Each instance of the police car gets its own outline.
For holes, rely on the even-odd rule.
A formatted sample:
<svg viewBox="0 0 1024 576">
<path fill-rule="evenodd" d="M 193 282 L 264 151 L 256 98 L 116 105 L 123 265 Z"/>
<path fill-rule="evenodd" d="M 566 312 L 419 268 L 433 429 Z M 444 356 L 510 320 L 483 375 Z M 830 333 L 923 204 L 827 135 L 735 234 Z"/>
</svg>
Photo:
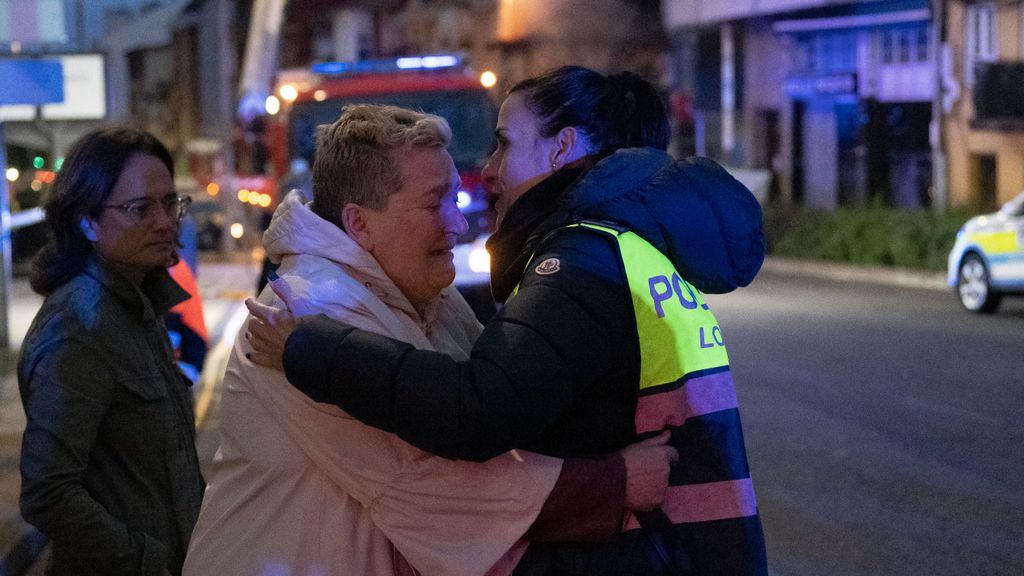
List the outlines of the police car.
<svg viewBox="0 0 1024 576">
<path fill-rule="evenodd" d="M 960 230 L 948 260 L 948 282 L 953 288 L 963 306 L 969 311 L 988 314 L 996 310 L 1005 295 L 1024 295 L 1024 191 L 1006 203 L 996 213 L 977 216 L 969 220 Z"/>
</svg>

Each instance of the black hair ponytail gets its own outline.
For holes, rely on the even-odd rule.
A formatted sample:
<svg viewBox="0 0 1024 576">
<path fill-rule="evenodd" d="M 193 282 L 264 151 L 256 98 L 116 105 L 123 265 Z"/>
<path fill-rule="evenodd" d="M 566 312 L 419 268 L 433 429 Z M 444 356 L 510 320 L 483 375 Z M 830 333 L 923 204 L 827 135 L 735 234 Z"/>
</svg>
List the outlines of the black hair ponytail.
<svg viewBox="0 0 1024 576">
<path fill-rule="evenodd" d="M 590 153 L 599 157 L 608 155 L 621 148 L 654 147 L 663 150 L 667 149 L 670 135 L 666 108 L 657 89 L 649 82 L 629 71 L 607 76 L 586 68 L 577 66 L 565 66 L 523 81 L 513 86 L 509 93 L 523 92 L 530 111 L 539 119 L 541 136 L 551 137 L 563 128 L 571 126 L 586 136 L 591 146 Z"/>
<path fill-rule="evenodd" d="M 669 144 L 670 132 L 665 105 L 657 89 L 650 83 L 632 72 L 626 71 L 608 76 L 607 81 L 616 103 L 615 107 L 619 112 L 612 117 L 618 126 L 614 133 L 622 140 L 614 143 L 608 153 L 620 148 L 651 147 L 666 150 Z"/>
</svg>

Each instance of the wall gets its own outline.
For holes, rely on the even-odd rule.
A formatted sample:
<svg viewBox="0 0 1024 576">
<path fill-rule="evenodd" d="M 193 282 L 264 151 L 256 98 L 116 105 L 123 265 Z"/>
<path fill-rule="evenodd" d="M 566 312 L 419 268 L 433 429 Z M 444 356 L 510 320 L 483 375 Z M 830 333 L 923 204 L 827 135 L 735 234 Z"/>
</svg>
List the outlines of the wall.
<svg viewBox="0 0 1024 576">
<path fill-rule="evenodd" d="M 774 14 L 796 10 L 846 3 L 826 0 L 663 0 L 662 5 L 663 22 L 666 28 L 670 30 L 680 27 L 684 27 L 721 22 L 727 20 Z"/>
<path fill-rule="evenodd" d="M 575 64 L 589 67 L 605 73 L 631 70 L 657 83 L 662 73 L 661 53 L 668 48 L 658 16 L 646 14 L 629 0 L 588 0 L 585 10 L 580 10 L 582 2 L 569 0 L 501 0 L 498 5 L 495 39 L 504 47 L 501 77 L 512 83 L 560 65 Z"/>
<path fill-rule="evenodd" d="M 791 72 L 791 64 L 788 57 L 792 53 L 791 38 L 773 33 L 769 19 L 751 19 L 746 24 L 746 29 L 743 67 L 744 73 L 742 123 L 747 129 L 742 132 L 743 149 L 747 151 L 744 163 L 746 167 L 772 170 L 784 197 L 789 197 L 788 192 L 791 188 L 792 144 L 792 116 L 791 103 L 782 90 L 784 80 Z M 764 114 L 770 111 L 777 113 L 778 147 L 777 153 L 773 158 L 767 149 L 767 138 Z"/>
<path fill-rule="evenodd" d="M 834 102 L 830 99 L 821 98 L 808 101 L 804 121 L 803 147 L 804 153 L 804 206 L 816 209 L 834 209 L 837 205 L 838 166 L 837 129 Z"/>
<path fill-rule="evenodd" d="M 972 128 L 971 122 L 974 117 L 973 92 L 964 82 L 964 53 L 966 46 L 966 2 L 954 1 L 947 4 L 947 31 L 954 74 L 960 87 L 960 96 L 946 115 L 943 122 L 943 139 L 948 158 L 949 203 L 953 206 L 973 206 L 978 202 L 977 177 L 972 165 L 972 159 L 979 155 L 992 155 L 996 157 L 996 205 L 1002 204 L 1024 189 L 1024 131 L 997 131 Z M 1022 60 L 1021 2 L 999 4 L 997 21 L 999 60 Z M 981 206 L 987 210 L 993 206 Z"/>
</svg>

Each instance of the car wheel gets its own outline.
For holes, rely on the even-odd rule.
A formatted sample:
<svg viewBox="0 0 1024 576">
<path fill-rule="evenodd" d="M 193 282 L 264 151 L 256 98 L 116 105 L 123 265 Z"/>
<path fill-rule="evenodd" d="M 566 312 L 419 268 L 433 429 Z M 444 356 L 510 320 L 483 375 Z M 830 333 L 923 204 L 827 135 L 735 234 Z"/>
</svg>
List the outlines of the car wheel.
<svg viewBox="0 0 1024 576">
<path fill-rule="evenodd" d="M 959 268 L 956 290 L 961 304 L 969 311 L 980 313 L 991 313 L 997 308 L 1002 296 L 992 290 L 987 266 L 980 256 L 974 253 L 969 253 L 963 259 Z"/>
</svg>

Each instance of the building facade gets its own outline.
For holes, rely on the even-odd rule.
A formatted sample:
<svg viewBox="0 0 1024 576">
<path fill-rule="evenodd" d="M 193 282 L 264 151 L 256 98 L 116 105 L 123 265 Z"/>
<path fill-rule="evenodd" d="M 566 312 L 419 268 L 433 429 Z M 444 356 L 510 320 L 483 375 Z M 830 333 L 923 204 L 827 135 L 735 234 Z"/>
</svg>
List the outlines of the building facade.
<svg viewBox="0 0 1024 576">
<path fill-rule="evenodd" d="M 824 210 L 846 205 L 881 204 L 911 208 L 929 206 L 945 200 L 935 197 L 932 125 L 936 83 L 932 12 L 927 0 L 899 0 L 868 2 L 838 2 L 823 0 L 767 0 L 723 3 L 699 0 L 666 1 L 662 13 L 673 44 L 673 92 L 692 104 L 692 135 L 679 139 L 678 152 L 709 155 L 728 165 L 765 171 L 771 175 L 770 198 Z M 678 131 L 687 135 L 687 127 L 681 124 Z"/>
<path fill-rule="evenodd" d="M 1024 3 L 1019 0 L 977 1 L 952 0 L 943 3 L 946 34 L 942 51 L 941 84 L 943 88 L 941 138 L 948 157 L 949 197 L 951 204 L 989 210 L 1005 202 L 1024 189 Z"/>
<path fill-rule="evenodd" d="M 666 0 L 662 16 L 673 47 L 671 85 L 674 97 L 688 105 L 677 130 L 677 152 L 710 155 L 728 165 L 765 171 L 772 176 L 771 196 L 781 201 L 823 209 L 874 203 L 903 207 L 965 207 L 981 211 L 991 210 L 1024 189 L 1024 8 L 1022 0 L 886 0 L 859 2 L 824 0 L 751 0 L 723 3 L 710 0 Z"/>
</svg>

